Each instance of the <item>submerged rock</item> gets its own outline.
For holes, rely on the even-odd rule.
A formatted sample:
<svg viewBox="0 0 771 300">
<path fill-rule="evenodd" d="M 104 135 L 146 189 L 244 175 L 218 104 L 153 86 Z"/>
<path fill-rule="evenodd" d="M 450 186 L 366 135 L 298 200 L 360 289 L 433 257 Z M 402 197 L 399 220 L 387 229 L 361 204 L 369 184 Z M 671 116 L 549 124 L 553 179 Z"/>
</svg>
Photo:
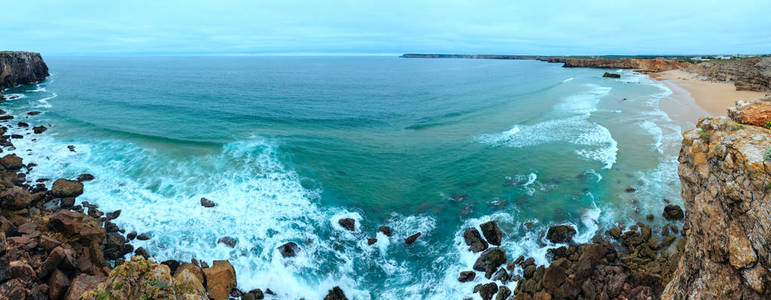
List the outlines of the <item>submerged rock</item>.
<svg viewBox="0 0 771 300">
<path fill-rule="evenodd" d="M 682 220 L 684 217 L 684 213 L 680 206 L 676 205 L 667 205 L 664 210 L 663 213 L 663 217 L 668 220 Z"/>
<path fill-rule="evenodd" d="M 476 273 L 473 271 L 462 271 L 459 276 L 458 279 L 458 281 L 462 282 L 466 282 L 473 281 L 475 278 Z"/>
<path fill-rule="evenodd" d="M 293 257 L 297 255 L 297 254 L 300 250 L 299 246 L 296 243 L 292 242 L 288 242 L 278 247 L 279 250 L 282 256 L 286 258 L 287 257 Z"/>
<path fill-rule="evenodd" d="M 554 243 L 565 243 L 571 241 L 573 237 L 576 233 L 576 230 L 572 226 L 568 225 L 554 225 L 549 228 L 546 236 L 548 240 Z"/>
<path fill-rule="evenodd" d="M 349 231 L 354 231 L 355 229 L 355 220 L 351 218 L 343 218 L 338 220 L 338 224 Z"/>
<path fill-rule="evenodd" d="M 423 233 L 419 232 L 412 235 L 411 235 L 405 239 L 405 243 L 408 245 L 410 245 L 414 243 L 421 235 Z"/>
</svg>

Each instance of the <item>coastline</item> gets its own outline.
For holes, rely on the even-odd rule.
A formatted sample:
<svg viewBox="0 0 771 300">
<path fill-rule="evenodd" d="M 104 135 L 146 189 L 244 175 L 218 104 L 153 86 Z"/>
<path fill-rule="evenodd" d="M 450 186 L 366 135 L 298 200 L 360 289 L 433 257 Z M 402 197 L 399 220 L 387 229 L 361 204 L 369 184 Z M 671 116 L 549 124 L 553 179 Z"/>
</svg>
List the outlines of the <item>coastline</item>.
<svg viewBox="0 0 771 300">
<path fill-rule="evenodd" d="M 739 100 L 745 100 L 749 102 L 766 97 L 767 93 L 752 91 L 737 91 L 734 83 L 705 80 L 693 74 L 680 70 L 671 70 L 662 72 L 650 74 L 651 78 L 661 82 L 674 93 L 668 99 L 673 100 L 662 103 L 662 108 L 675 122 L 686 124 L 695 124 L 700 118 L 710 116 L 724 116 L 728 108 L 734 105 Z"/>
</svg>

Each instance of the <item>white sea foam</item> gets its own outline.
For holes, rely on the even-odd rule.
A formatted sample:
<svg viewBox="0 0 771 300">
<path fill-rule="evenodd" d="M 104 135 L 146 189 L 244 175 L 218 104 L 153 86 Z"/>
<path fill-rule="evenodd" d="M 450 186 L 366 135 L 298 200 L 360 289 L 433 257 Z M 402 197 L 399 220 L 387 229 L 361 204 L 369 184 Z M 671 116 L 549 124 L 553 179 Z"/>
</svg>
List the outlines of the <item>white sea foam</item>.
<svg viewBox="0 0 771 300">
<path fill-rule="evenodd" d="M 562 83 L 566 83 L 571 81 L 575 79 L 573 77 L 569 77 L 571 78 L 568 78 L 562 81 Z"/>
</svg>

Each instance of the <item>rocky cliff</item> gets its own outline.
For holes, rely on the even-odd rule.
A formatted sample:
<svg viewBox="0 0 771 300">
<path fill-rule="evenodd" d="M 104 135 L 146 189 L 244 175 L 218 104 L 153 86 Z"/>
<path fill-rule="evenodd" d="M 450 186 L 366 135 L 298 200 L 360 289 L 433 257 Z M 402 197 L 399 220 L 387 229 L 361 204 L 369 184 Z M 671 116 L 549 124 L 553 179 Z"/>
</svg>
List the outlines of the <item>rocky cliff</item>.
<svg viewBox="0 0 771 300">
<path fill-rule="evenodd" d="M 569 68 L 574 67 L 601 68 L 626 69 L 633 69 L 645 72 L 657 72 L 684 68 L 686 64 L 676 60 L 670 59 L 654 59 L 632 58 L 566 58 L 564 61 L 564 66 Z M 553 62 L 560 62 L 560 60 L 556 60 Z"/>
<path fill-rule="evenodd" d="M 694 65 L 687 68 L 689 72 L 698 74 L 706 77 L 712 80 L 725 81 L 733 81 L 737 90 L 746 90 L 766 92 L 771 91 L 771 57 L 762 58 L 731 60 L 713 60 Z"/>
<path fill-rule="evenodd" d="M 680 157 L 679 173 L 682 186 L 682 196 L 686 210 L 685 224 L 687 239 L 683 256 L 673 277 L 661 297 L 666 299 L 771 299 L 769 272 L 771 265 L 771 165 L 771 130 L 741 123 L 747 119 L 739 116 L 754 116 L 749 119 L 771 119 L 771 114 L 763 113 L 771 110 L 771 101 L 765 100 L 750 105 L 742 104 L 732 109 L 735 120 L 724 117 L 710 117 L 700 120 L 696 128 L 685 132 Z"/>
<path fill-rule="evenodd" d="M 0 51 L 0 92 L 4 89 L 18 85 L 32 83 L 44 80 L 49 75 L 48 68 L 39 53 L 14 51 Z M 2 93 L 0 93 L 0 99 L 2 99 Z"/>
</svg>

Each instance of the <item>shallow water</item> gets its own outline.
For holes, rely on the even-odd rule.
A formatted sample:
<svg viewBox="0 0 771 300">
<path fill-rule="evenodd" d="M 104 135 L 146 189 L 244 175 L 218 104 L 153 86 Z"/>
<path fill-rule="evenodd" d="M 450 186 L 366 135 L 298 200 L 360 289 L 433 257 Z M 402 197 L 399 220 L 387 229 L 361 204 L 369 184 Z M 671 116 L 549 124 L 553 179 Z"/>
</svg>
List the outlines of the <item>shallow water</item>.
<svg viewBox="0 0 771 300">
<path fill-rule="evenodd" d="M 31 124 L 52 124 L 45 134 L 14 141 L 16 153 L 39 164 L 29 177 L 74 177 L 85 172 L 96 175 L 78 201 L 97 203 L 103 211 L 123 210 L 116 223 L 128 231 L 148 232 L 154 238 L 133 243 L 146 248 L 155 259 L 230 259 L 236 268 L 240 289 L 267 288 L 289 297 L 321 298 L 333 285 L 338 285 L 356 299 L 431 298 L 470 296 L 476 283 L 458 283 L 458 271 L 470 269 L 475 257 L 466 251 L 461 231 L 490 219 L 499 220 L 510 259 L 526 253 L 546 264 L 545 251 L 552 246 L 540 236 L 551 223 L 570 223 L 578 226 L 578 240 L 588 241 L 602 226 L 645 219 L 648 212 L 659 217 L 665 198 L 680 204 L 676 157 L 681 129 L 660 110 L 658 101 L 672 93 L 664 85 L 625 70 L 621 79 L 602 78 L 603 69 L 569 69 L 539 61 L 422 59 L 376 57 L 46 57 L 52 75 L 45 83 L 6 90 L 4 94 L 24 97 L 3 103 L 3 109 L 18 114 L 35 109 L 44 112 L 36 117 L 21 117 Z M 302 249 L 297 258 L 283 259 L 275 248 L 288 241 L 297 242 Z M 343 216 L 357 219 L 356 232 L 347 232 L 336 223 Z M 233 250 L 215 241 L 226 235 L 239 240 Z M 402 239 L 420 230 L 423 234 L 414 245 L 406 246 Z M 389 239 L 376 230 L 383 223 L 392 227 L 395 235 Z M 199 206 L 201 196 L 218 202 L 214 209 Z M 367 237 L 378 237 L 376 245 L 367 246 Z M 636 187 L 637 193 L 625 193 L 626 187 Z M 25 132 L 29 129 L 13 127 L 10 131 Z"/>
</svg>

